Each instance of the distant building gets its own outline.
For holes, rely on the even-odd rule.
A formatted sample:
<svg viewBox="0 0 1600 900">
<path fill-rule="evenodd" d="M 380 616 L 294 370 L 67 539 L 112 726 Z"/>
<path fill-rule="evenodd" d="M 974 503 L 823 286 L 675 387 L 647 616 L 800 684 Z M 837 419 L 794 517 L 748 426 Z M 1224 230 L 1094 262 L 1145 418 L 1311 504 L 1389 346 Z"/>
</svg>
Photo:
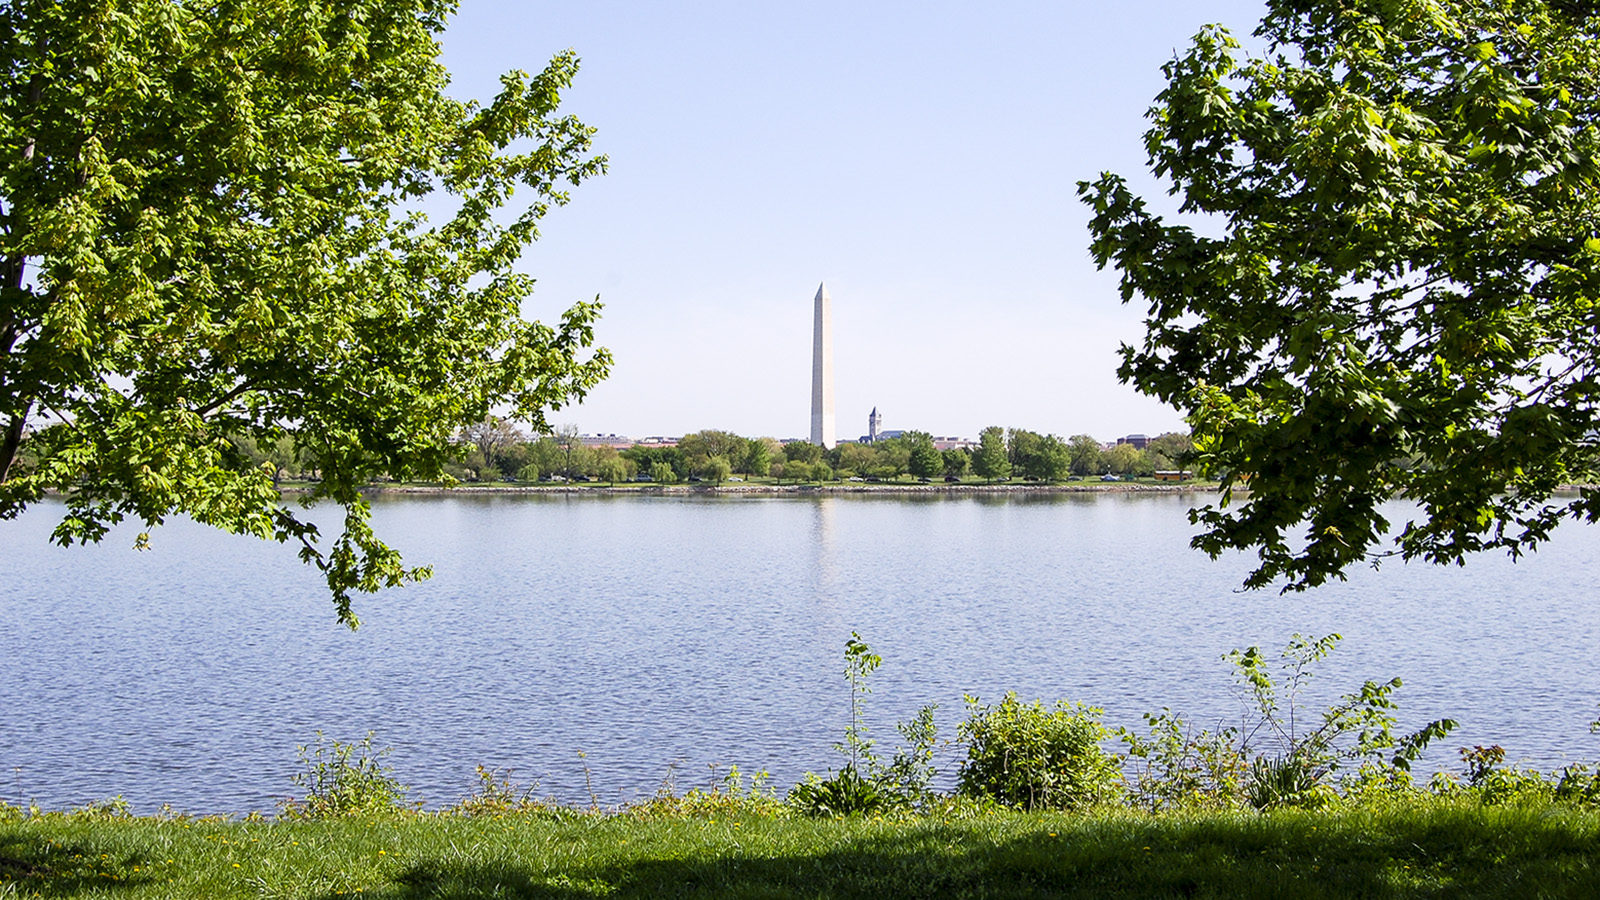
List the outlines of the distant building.
<svg viewBox="0 0 1600 900">
<path fill-rule="evenodd" d="M 675 437 L 659 436 L 650 436 L 641 438 L 634 442 L 633 446 L 670 448 L 678 446 L 679 439 Z"/>
<path fill-rule="evenodd" d="M 584 446 L 589 448 L 608 447 L 619 449 L 626 449 L 634 446 L 635 442 L 632 438 L 615 434 L 579 434 L 578 439 Z"/>
<path fill-rule="evenodd" d="M 907 432 L 903 430 L 882 430 L 883 417 L 875 406 L 869 416 L 869 432 L 858 439 L 857 443 L 868 444 L 903 437 Z M 932 436 L 932 441 L 936 449 L 941 451 L 959 448 L 975 448 L 979 446 L 977 442 L 965 438 L 953 436 Z"/>
<path fill-rule="evenodd" d="M 1141 434 L 1131 434 L 1126 436 L 1118 438 L 1115 443 L 1122 444 L 1126 443 L 1131 445 L 1138 450 L 1144 450 L 1151 440 L 1147 435 Z"/>
</svg>

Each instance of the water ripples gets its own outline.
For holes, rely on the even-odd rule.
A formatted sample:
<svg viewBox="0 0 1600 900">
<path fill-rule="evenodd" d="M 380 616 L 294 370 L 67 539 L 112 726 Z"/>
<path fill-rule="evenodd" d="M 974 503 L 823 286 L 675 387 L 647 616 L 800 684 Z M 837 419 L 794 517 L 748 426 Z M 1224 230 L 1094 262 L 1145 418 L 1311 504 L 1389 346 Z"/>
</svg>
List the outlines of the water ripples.
<svg viewBox="0 0 1600 900">
<path fill-rule="evenodd" d="M 436 574 L 432 582 L 357 602 L 365 627 L 353 635 L 335 625 L 324 587 L 290 550 L 176 521 L 156 532 L 154 551 L 131 553 L 132 532 L 116 532 L 101 546 L 60 550 L 45 540 L 61 509 L 47 504 L 0 528 L 9 592 L 0 603 L 0 710 L 0 797 L 62 807 L 122 794 L 144 812 L 165 803 L 194 812 L 269 810 L 292 791 L 296 747 L 319 729 L 345 740 L 375 729 L 398 775 L 429 806 L 450 803 L 471 789 L 475 764 L 515 769 L 514 778 L 568 801 L 587 799 L 583 763 L 603 804 L 649 795 L 675 767 L 678 787 L 708 782 L 710 764 L 770 769 L 780 786 L 829 767 L 848 712 L 841 647 L 853 629 L 885 657 L 868 706 L 879 744 L 893 747 L 893 722 L 934 701 L 951 736 L 964 693 L 1081 699 L 1106 708 L 1108 722 L 1136 726 L 1141 713 L 1170 705 L 1208 726 L 1237 720 L 1239 709 L 1221 654 L 1252 643 L 1278 648 L 1292 631 L 1347 637 L 1316 681 L 1319 702 L 1371 678 L 1404 677 L 1399 700 L 1407 723 L 1453 715 L 1463 728 L 1429 757 L 1451 768 L 1456 745 L 1502 743 L 1510 757 L 1548 766 L 1600 756 L 1586 726 L 1600 697 L 1592 561 L 1600 532 L 1571 525 L 1540 553 L 1517 564 L 1485 556 L 1458 570 L 1394 564 L 1301 596 L 1236 592 L 1249 560 L 1211 561 L 1188 548 L 1187 498 L 1167 494 L 903 499 L 521 496 L 409 497 L 379 500 L 374 510 L 379 533 Z"/>
</svg>

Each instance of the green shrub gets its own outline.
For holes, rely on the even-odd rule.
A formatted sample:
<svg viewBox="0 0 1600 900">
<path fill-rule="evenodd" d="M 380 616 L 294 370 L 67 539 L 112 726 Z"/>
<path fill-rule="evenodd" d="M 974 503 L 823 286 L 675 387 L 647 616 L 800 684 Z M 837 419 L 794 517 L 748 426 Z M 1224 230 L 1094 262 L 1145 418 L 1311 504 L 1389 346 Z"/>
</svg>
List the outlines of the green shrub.
<svg viewBox="0 0 1600 900">
<path fill-rule="evenodd" d="M 1561 799 L 1578 800 L 1586 793 L 1580 767 L 1568 770 L 1570 777 L 1564 775 L 1560 782 L 1549 781 L 1537 770 L 1501 765 L 1505 759 L 1505 751 L 1499 745 L 1477 746 L 1458 750 L 1466 769 L 1466 792 L 1486 805 L 1498 805 L 1517 802 L 1534 801 L 1546 802 L 1561 795 L 1565 786 L 1565 796 Z"/>
<path fill-rule="evenodd" d="M 1580 764 L 1562 768 L 1554 789 L 1554 798 L 1560 801 L 1587 806 L 1600 806 L 1600 774 L 1589 766 Z"/>
<path fill-rule="evenodd" d="M 1126 728 L 1118 728 L 1117 735 L 1127 746 L 1125 779 L 1130 803 L 1153 812 L 1173 808 L 1225 808 L 1242 802 L 1249 764 L 1240 746 L 1238 729 L 1228 727 L 1197 732 L 1183 717 L 1167 708 L 1144 716 L 1150 734 L 1142 736 Z"/>
<path fill-rule="evenodd" d="M 873 814 L 901 805 L 895 796 L 880 789 L 874 779 L 863 776 L 855 766 L 847 765 L 825 779 L 811 773 L 791 790 L 788 800 L 799 811 L 811 816 L 836 817 Z"/>
<path fill-rule="evenodd" d="M 969 748 L 959 774 L 959 791 L 968 797 L 990 797 L 1003 804 L 1026 809 L 1074 809 L 1106 800 L 1115 794 L 1120 775 L 1118 760 L 1103 751 L 1099 744 L 1111 734 L 1100 722 L 1102 709 L 1060 701 L 1048 708 L 1040 701 L 1024 704 L 1011 692 L 997 705 L 985 706 L 976 698 L 967 695 L 968 719 L 959 726 L 959 735 Z"/>
<path fill-rule="evenodd" d="M 1260 809 L 1289 806 L 1310 809 L 1317 809 L 1337 800 L 1339 796 L 1332 786 L 1321 781 L 1324 774 L 1308 756 L 1292 754 L 1282 757 L 1257 756 L 1251 763 L 1246 797 L 1251 806 Z"/>
<path fill-rule="evenodd" d="M 1588 765 L 1580 764 L 1566 767 L 1561 770 L 1554 789 L 1554 796 L 1560 801 L 1589 806 L 1600 806 L 1600 773 Z M 1591 734 L 1600 734 L 1600 718 L 1590 723 L 1589 730 Z"/>
<path fill-rule="evenodd" d="M 931 704 L 921 708 L 911 721 L 897 724 L 896 729 L 908 743 L 908 747 L 897 749 L 890 763 L 879 769 L 879 780 L 888 785 L 891 790 L 910 804 L 924 804 L 933 797 L 931 783 L 938 773 L 933 759 L 937 743 L 937 726 L 933 717 L 938 705 Z"/>
<path fill-rule="evenodd" d="M 287 801 L 283 806 L 284 815 L 293 818 L 318 819 L 346 816 L 395 813 L 407 810 L 404 798 L 408 789 L 392 776 L 392 768 L 382 763 L 382 758 L 390 752 L 388 748 L 373 750 L 374 732 L 369 731 L 359 742 L 328 741 L 318 730 L 315 745 L 299 745 L 297 750 L 303 770 L 292 777 L 292 782 L 306 791 L 304 799 Z"/>
</svg>

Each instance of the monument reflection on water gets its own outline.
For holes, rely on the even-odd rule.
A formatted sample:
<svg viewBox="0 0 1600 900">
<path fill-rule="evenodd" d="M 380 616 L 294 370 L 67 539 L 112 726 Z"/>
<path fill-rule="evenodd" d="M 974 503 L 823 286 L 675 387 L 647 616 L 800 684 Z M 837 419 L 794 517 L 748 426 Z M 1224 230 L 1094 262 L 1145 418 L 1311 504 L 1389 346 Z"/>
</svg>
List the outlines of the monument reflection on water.
<svg viewBox="0 0 1600 900">
<path fill-rule="evenodd" d="M 198 813 L 267 810 L 291 792 L 296 748 L 318 729 L 345 740 L 375 729 L 398 775 L 430 807 L 449 803 L 471 790 L 474 765 L 513 768 L 513 778 L 564 800 L 586 800 L 580 750 L 603 803 L 653 793 L 672 767 L 679 788 L 709 780 L 708 764 L 770 770 L 779 787 L 831 766 L 849 711 L 842 645 L 857 630 L 884 658 L 867 705 L 875 737 L 892 750 L 894 722 L 933 702 L 950 737 L 965 693 L 1083 700 L 1105 708 L 1107 722 L 1137 727 L 1141 713 L 1172 706 L 1207 728 L 1240 718 L 1223 652 L 1251 644 L 1277 649 L 1293 632 L 1346 636 L 1313 684 L 1311 703 L 1322 703 L 1368 679 L 1404 678 L 1398 697 L 1404 724 L 1452 716 L 1462 728 L 1423 762 L 1454 769 L 1456 746 L 1502 744 L 1510 758 L 1547 767 L 1600 756 L 1600 740 L 1586 731 L 1600 693 L 1593 566 L 1600 531 L 1569 526 L 1542 552 L 1517 564 L 1485 556 L 1458 570 L 1394 564 L 1300 596 L 1237 592 L 1249 560 L 1211 561 L 1189 548 L 1188 497 L 1171 495 L 1054 495 L 897 499 L 847 496 L 762 498 L 451 495 L 378 499 L 376 526 L 414 561 L 436 567 L 432 582 L 359 601 L 360 632 L 341 629 L 316 572 L 298 564 L 291 550 L 178 522 L 155 532 L 151 553 L 130 552 L 133 532 L 114 533 L 102 546 L 61 550 L 46 539 L 63 508 L 48 504 L 0 527 L 10 589 L 0 604 L 0 766 L 11 776 L 0 797 L 62 807 L 121 794 L 145 812 L 165 803 Z"/>
</svg>

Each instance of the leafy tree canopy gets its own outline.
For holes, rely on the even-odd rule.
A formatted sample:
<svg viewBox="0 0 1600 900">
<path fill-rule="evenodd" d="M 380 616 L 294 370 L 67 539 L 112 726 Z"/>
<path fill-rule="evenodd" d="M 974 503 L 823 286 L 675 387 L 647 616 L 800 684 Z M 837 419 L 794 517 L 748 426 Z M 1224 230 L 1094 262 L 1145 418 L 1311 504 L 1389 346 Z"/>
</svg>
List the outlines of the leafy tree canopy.
<svg viewBox="0 0 1600 900">
<path fill-rule="evenodd" d="M 1010 429 L 1007 434 L 1010 463 L 1013 471 L 1029 479 L 1041 481 L 1053 481 L 1065 478 L 1069 472 L 1071 460 L 1067 445 L 1054 435 L 1044 435 L 1023 429 Z"/>
<path fill-rule="evenodd" d="M 1005 430 L 998 426 L 990 426 L 983 429 L 980 434 L 978 451 L 973 455 L 972 464 L 973 472 L 979 477 L 992 480 L 1010 477 L 1011 469 L 1005 443 Z"/>
<path fill-rule="evenodd" d="M 952 448 L 941 453 L 944 465 L 944 474 L 948 477 L 960 478 L 965 476 L 971 468 L 973 456 L 969 450 L 961 448 Z"/>
<path fill-rule="evenodd" d="M 515 423 L 498 416 L 490 416 L 482 421 L 470 424 L 460 431 L 459 439 L 476 449 L 486 464 L 499 466 L 529 438 Z"/>
<path fill-rule="evenodd" d="M 930 479 L 942 475 L 944 467 L 944 458 L 935 446 L 931 435 L 925 432 L 909 431 L 904 435 L 903 440 L 909 449 L 907 469 L 913 477 Z"/>
<path fill-rule="evenodd" d="M 500 408 L 546 432 L 545 411 L 581 395 L 607 373 L 609 355 L 590 348 L 599 303 L 579 303 L 553 327 L 525 321 L 519 311 L 533 281 L 513 268 L 549 206 L 567 201 L 566 188 L 605 170 L 605 159 L 590 154 L 591 129 L 555 111 L 578 63 L 565 53 L 534 76 L 512 71 L 487 106 L 450 100 L 436 40 L 455 4 L 446 0 L 13 0 L 0 6 L 0 454 L 0 516 L 13 517 L 49 491 L 61 491 L 69 508 L 54 537 L 63 544 L 95 541 L 124 518 L 152 526 L 178 512 L 226 530 L 302 544 L 302 556 L 324 571 L 342 621 L 355 625 L 350 595 L 419 577 L 373 534 L 360 488 L 373 477 L 439 480 L 456 432 Z M 328 545 L 279 498 L 269 471 L 250 462 L 233 437 L 276 448 L 285 440 L 320 480 L 309 501 L 332 500 L 346 511 L 342 533 Z"/>
<path fill-rule="evenodd" d="M 637 446 L 621 450 L 620 455 L 634 462 L 638 469 L 654 473 L 657 464 L 666 464 L 677 480 L 688 476 L 688 465 L 679 447 Z M 653 480 L 662 481 L 658 477 Z"/>
<path fill-rule="evenodd" d="M 704 430 L 681 437 L 677 447 L 692 469 L 698 472 L 702 471 L 713 457 L 720 458 L 731 466 L 735 460 L 742 461 L 747 454 L 750 440 L 728 431 L 718 430 Z"/>
<path fill-rule="evenodd" d="M 1082 475 L 1103 474 L 1105 470 L 1105 459 L 1099 441 L 1087 434 L 1079 434 L 1069 438 L 1067 444 L 1070 461 L 1070 470 L 1073 474 Z"/>
<path fill-rule="evenodd" d="M 814 463 L 822 459 L 824 448 L 817 445 L 802 441 L 792 441 L 782 446 L 784 455 L 787 460 Z"/>
<path fill-rule="evenodd" d="M 1215 556 L 1230 548 L 1255 548 L 1260 562 L 1246 584 L 1303 589 L 1340 576 L 1350 564 L 1388 554 L 1459 564 L 1467 553 L 1497 547 L 1515 554 L 1537 546 L 1563 518 L 1600 518 L 1600 491 L 1556 495 L 1560 486 L 1596 482 L 1600 373 L 1596 336 L 1600 331 L 1600 132 L 1600 18 L 1593 4 L 1527 0 L 1272 0 L 1257 32 L 1262 55 L 1247 54 L 1224 28 L 1208 27 L 1169 65 L 1146 138 L 1150 165 L 1195 221 L 1174 224 L 1156 215 L 1114 174 L 1079 188 L 1092 210 L 1092 249 L 1099 263 L 1120 269 L 1122 296 L 1150 304 L 1143 345 L 1124 347 L 1120 375 L 1144 392 L 1185 409 L 1194 428 L 1197 462 L 1223 475 L 1223 502 L 1194 513 L 1206 528 L 1195 544 Z M 1417 503 L 1421 513 L 1393 533 L 1382 503 L 1400 495 Z M 1248 484 L 1249 502 L 1230 509 L 1232 489 Z"/>
</svg>

